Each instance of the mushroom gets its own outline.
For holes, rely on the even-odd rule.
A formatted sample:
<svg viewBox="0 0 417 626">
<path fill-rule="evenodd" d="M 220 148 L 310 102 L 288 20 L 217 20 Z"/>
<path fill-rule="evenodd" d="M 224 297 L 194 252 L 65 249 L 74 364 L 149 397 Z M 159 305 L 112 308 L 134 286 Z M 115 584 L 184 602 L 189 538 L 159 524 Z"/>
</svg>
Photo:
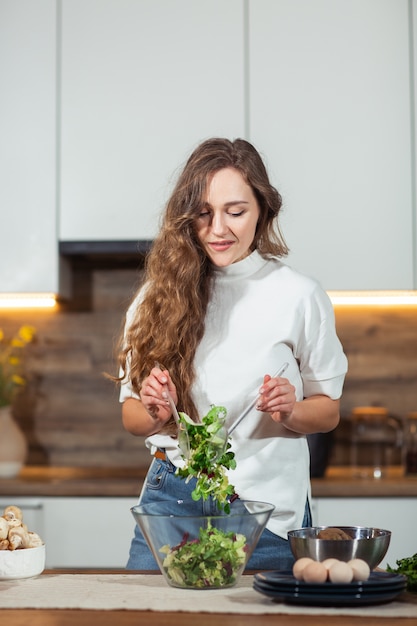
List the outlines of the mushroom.
<svg viewBox="0 0 417 626">
<path fill-rule="evenodd" d="M 8 522 L 10 527 L 18 527 L 22 525 L 23 516 L 22 512 L 20 508 L 16 506 L 10 505 L 5 508 L 2 517 Z"/>
<path fill-rule="evenodd" d="M 2 517 L 0 517 L 0 540 L 2 540 L 7 539 L 9 530 L 9 525 L 6 519 Z"/>
<path fill-rule="evenodd" d="M 23 515 L 21 509 L 11 504 L 4 509 L 3 514 L 0 518 L 0 550 L 12 550 L 37 547 L 43 545 L 43 541 L 37 533 L 30 531 L 25 523 L 23 523 Z"/>
<path fill-rule="evenodd" d="M 30 547 L 30 543 L 29 534 L 21 527 L 12 527 L 9 531 L 8 539 L 10 544 L 9 546 L 9 550 L 21 549 Z"/>
<path fill-rule="evenodd" d="M 40 536 L 35 532 L 29 531 L 29 534 L 28 532 L 30 546 L 28 547 L 37 547 L 43 545 L 43 542 Z"/>
<path fill-rule="evenodd" d="M 7 539 L 0 539 L 0 550 L 8 550 L 9 548 L 9 540 Z"/>
</svg>

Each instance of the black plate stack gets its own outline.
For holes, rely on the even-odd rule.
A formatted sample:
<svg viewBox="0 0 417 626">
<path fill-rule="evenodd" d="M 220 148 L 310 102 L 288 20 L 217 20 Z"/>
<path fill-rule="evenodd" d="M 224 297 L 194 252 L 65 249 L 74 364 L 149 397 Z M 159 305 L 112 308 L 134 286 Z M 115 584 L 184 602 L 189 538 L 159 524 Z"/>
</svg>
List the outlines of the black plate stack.
<svg viewBox="0 0 417 626">
<path fill-rule="evenodd" d="M 256 591 L 276 601 L 299 605 L 336 607 L 380 604 L 392 601 L 406 589 L 407 578 L 402 575 L 384 572 L 372 572 L 368 580 L 363 582 L 353 582 L 344 584 L 328 582 L 322 583 L 308 583 L 296 580 L 291 571 L 268 571 L 255 574 L 253 586 Z"/>
</svg>

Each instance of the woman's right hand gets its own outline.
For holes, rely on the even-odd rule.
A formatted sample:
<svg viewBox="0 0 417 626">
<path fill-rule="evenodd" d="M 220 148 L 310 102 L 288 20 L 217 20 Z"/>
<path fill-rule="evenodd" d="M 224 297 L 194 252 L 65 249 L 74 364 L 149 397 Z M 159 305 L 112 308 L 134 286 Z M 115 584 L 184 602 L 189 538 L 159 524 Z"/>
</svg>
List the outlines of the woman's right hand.
<svg viewBox="0 0 417 626">
<path fill-rule="evenodd" d="M 162 370 L 156 366 L 151 371 L 149 375 L 143 381 L 140 393 L 140 400 L 136 398 L 128 398 L 124 401 L 122 409 L 122 419 L 124 427 L 127 431 L 134 435 L 146 437 L 161 431 L 165 424 L 170 420 L 172 413 L 166 394 L 168 389 L 176 404 L 178 400 L 176 389 L 167 370 Z"/>
<path fill-rule="evenodd" d="M 172 412 L 168 400 L 167 392 L 169 392 L 175 403 L 178 401 L 176 389 L 167 370 L 161 370 L 160 366 L 155 366 L 150 373 L 143 381 L 140 392 L 140 399 L 147 412 L 155 419 L 156 418 L 163 424 L 167 422 L 172 416 Z"/>
</svg>

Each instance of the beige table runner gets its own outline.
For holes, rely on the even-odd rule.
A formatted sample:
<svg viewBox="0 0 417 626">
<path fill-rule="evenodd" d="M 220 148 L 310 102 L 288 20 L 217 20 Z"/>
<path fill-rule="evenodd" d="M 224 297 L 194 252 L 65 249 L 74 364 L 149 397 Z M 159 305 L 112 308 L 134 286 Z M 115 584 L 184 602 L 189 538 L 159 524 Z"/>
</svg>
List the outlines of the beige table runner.
<svg viewBox="0 0 417 626">
<path fill-rule="evenodd" d="M 349 608 L 311 607 L 296 606 L 275 602 L 252 589 L 253 576 L 243 576 L 237 586 L 223 590 L 194 590 L 178 589 L 169 587 L 162 576 L 134 574 L 46 574 L 36 578 L 14 581 L 0 581 L 0 609 L 32 608 L 53 609 L 68 609 L 72 608 L 110 610 L 124 609 L 135 610 L 203 612 L 216 613 L 349 615 L 387 617 L 417 617 L 417 602 L 411 594 L 403 594 L 397 599 L 387 604 Z"/>
</svg>

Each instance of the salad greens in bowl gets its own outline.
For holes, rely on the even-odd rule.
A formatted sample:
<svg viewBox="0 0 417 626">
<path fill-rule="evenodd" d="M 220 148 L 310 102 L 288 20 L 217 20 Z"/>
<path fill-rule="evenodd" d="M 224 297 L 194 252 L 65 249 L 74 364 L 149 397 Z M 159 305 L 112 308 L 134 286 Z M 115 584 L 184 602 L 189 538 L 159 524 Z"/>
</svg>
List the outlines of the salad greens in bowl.
<svg viewBox="0 0 417 626">
<path fill-rule="evenodd" d="M 195 502 L 191 501 L 189 507 L 185 501 L 162 501 L 132 507 L 131 511 L 151 550 L 161 571 L 169 585 L 175 587 L 200 589 L 232 587 L 237 583 L 275 507 L 269 503 L 236 499 L 232 504 L 228 513 L 222 510 L 213 515 L 197 515 L 190 513 L 190 506 L 195 510 Z"/>
</svg>

